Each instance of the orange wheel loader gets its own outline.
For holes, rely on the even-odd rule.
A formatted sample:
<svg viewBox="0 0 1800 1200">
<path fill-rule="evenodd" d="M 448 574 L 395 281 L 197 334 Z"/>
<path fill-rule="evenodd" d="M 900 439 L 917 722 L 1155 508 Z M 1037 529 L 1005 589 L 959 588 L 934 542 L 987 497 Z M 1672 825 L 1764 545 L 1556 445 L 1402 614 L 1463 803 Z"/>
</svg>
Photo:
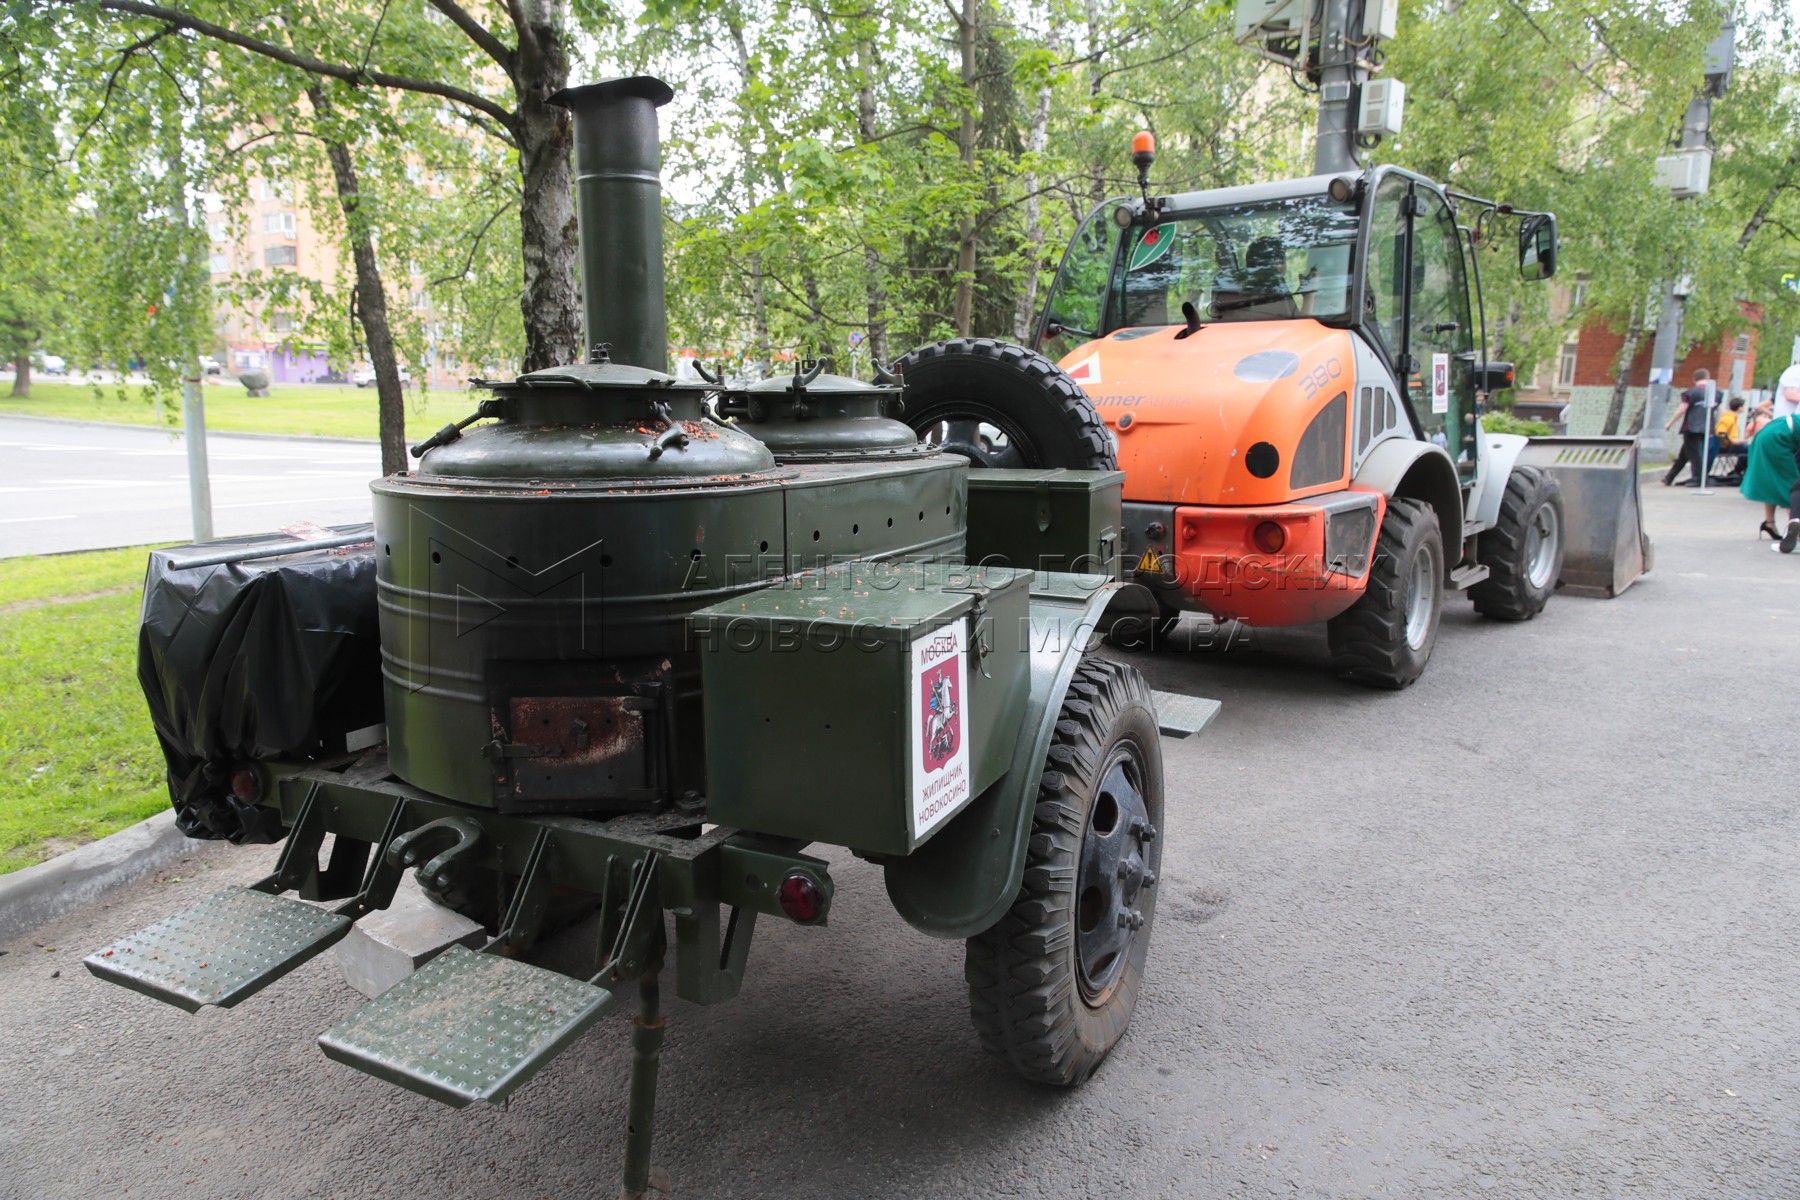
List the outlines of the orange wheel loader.
<svg viewBox="0 0 1800 1200">
<path fill-rule="evenodd" d="M 1187 194 L 1108 200 L 1080 226 L 1051 288 L 1032 349 L 967 338 L 924 348 L 902 359 L 915 429 L 981 465 L 1092 468 L 1115 465 L 1123 470 L 1126 573 L 1152 589 L 1156 606 L 1141 619 L 1138 641 L 1164 634 L 1185 610 L 1264 627 L 1325 622 L 1334 670 L 1363 685 L 1398 689 L 1416 680 L 1430 658 L 1447 594 L 1465 591 L 1481 614 L 1515 622 L 1536 617 L 1561 583 L 1611 596 L 1647 568 L 1632 439 L 1539 439 L 1483 433 L 1479 414 L 1490 393 L 1512 383 L 1511 365 L 1488 360 L 1476 249 L 1503 217 L 1518 222 L 1518 268 L 1526 280 L 1547 279 L 1556 269 L 1556 218 L 1456 193 L 1407 170 L 1389 167 Z M 1094 417 L 1070 397 L 1078 387 L 1091 403 L 1113 445 L 1082 437 Z"/>
</svg>

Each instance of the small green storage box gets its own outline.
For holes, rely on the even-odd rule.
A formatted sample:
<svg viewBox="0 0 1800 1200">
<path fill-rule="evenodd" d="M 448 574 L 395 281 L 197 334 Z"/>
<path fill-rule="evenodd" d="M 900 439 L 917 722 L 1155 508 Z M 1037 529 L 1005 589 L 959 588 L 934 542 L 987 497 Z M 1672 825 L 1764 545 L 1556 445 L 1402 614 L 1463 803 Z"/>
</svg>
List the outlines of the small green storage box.
<svg viewBox="0 0 1800 1200">
<path fill-rule="evenodd" d="M 977 469 L 968 472 L 967 561 L 1035 570 L 1095 574 L 1119 579 L 1121 546 L 1123 471 L 1061 469 Z"/>
<path fill-rule="evenodd" d="M 1029 572 L 1002 568 L 863 561 L 803 574 L 701 610 L 688 617 L 689 640 L 702 664 L 709 820 L 751 831 L 843 846 L 872 855 L 908 855 L 1007 770 L 1029 693 Z"/>
</svg>

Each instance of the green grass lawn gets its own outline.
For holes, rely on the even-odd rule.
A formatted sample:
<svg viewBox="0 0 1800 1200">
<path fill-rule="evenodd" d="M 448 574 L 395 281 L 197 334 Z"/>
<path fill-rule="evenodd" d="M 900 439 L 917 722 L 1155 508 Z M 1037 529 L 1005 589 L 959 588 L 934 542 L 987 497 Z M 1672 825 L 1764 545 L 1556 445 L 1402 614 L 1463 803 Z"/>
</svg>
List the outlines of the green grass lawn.
<svg viewBox="0 0 1800 1200">
<path fill-rule="evenodd" d="M 145 547 L 77 554 L 0 560 L 0 758 L 0 873 L 10 872 L 125 827 L 164 809 L 168 803 L 162 758 L 136 677 L 136 636 L 146 551 Z"/>
<path fill-rule="evenodd" d="M 242 386 L 234 382 L 207 385 L 203 394 L 209 430 L 312 435 L 375 439 L 378 435 L 375 391 L 342 385 L 274 384 L 267 398 L 250 398 Z M 118 386 L 104 385 L 98 394 L 90 385 L 33 380 L 30 399 L 18 400 L 0 394 L 0 413 L 134 424 L 180 425 L 180 403 L 160 407 L 142 388 L 128 385 L 122 397 Z M 416 440 L 470 413 L 476 400 L 465 389 L 434 389 L 428 393 L 407 389 L 407 426 L 409 435 Z"/>
</svg>

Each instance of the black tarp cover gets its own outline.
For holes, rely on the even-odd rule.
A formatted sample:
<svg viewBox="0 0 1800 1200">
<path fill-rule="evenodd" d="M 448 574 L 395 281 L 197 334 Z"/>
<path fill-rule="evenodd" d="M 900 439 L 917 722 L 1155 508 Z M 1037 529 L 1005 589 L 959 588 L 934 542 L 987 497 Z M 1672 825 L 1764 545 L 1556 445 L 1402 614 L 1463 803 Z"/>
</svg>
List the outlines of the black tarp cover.
<svg viewBox="0 0 1800 1200">
<path fill-rule="evenodd" d="M 296 540 L 283 534 L 227 539 L 151 552 L 146 580 L 139 637 L 139 676 L 167 763 L 169 787 L 178 825 L 189 837 L 251 842 L 279 841 L 283 826 L 273 810 L 240 803 L 230 794 L 229 779 L 235 767 L 249 760 L 302 759 L 343 751 L 345 734 L 382 722 L 382 707 L 374 545 L 248 559 L 238 563 L 171 570 L 171 560 L 243 549 L 249 551 Z M 334 528 L 333 534 L 358 533 L 371 525 Z"/>
</svg>

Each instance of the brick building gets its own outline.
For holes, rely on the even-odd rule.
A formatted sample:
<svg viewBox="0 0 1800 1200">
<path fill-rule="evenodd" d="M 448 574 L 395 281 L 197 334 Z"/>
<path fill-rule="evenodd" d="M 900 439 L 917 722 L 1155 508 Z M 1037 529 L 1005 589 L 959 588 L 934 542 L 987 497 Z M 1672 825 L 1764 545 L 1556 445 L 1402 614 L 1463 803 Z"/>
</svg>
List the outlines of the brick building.
<svg viewBox="0 0 1800 1200">
<path fill-rule="evenodd" d="M 1624 333 L 1604 322 L 1589 321 L 1562 348 L 1556 363 L 1540 365 L 1530 378 L 1522 379 L 1518 397 L 1521 415 L 1539 415 L 1554 419 L 1567 407 L 1567 433 L 1578 436 L 1600 435 L 1616 381 L 1618 357 L 1624 344 Z M 1695 369 L 1708 369 L 1727 396 L 1745 393 L 1754 385 L 1762 306 L 1742 301 L 1739 306 L 1751 327 L 1744 333 L 1724 336 L 1716 342 L 1692 344 L 1674 372 L 1674 384 L 1678 389 L 1690 385 Z M 1647 398 L 1654 332 L 1646 331 L 1633 358 L 1619 433 L 1632 432 L 1639 427 Z"/>
</svg>

